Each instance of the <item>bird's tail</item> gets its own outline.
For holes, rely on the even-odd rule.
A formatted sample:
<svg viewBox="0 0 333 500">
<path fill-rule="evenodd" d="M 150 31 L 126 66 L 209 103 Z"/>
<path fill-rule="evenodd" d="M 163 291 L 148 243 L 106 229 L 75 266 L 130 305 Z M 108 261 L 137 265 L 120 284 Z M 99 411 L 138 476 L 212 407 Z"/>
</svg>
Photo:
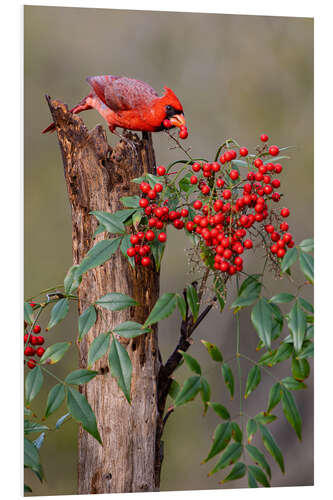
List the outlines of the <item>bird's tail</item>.
<svg viewBox="0 0 333 500">
<path fill-rule="evenodd" d="M 93 108 L 89 105 L 88 105 L 86 101 L 89 96 L 90 98 L 90 94 L 84 98 L 74 107 L 70 110 L 71 113 L 76 114 L 80 113 L 83 111 L 88 110 Z M 55 123 L 53 122 L 40 133 L 44 134 L 47 133 L 51 133 L 55 131 L 56 127 L 55 128 Z"/>
</svg>

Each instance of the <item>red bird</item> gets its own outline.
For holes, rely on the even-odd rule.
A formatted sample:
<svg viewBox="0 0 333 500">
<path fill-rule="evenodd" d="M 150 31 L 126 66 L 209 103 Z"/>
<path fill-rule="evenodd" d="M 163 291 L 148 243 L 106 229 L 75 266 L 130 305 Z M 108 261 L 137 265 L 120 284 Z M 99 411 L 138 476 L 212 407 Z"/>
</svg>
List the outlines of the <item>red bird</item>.
<svg viewBox="0 0 333 500">
<path fill-rule="evenodd" d="M 111 132 L 120 135 L 115 132 L 115 127 L 137 131 L 158 132 L 175 126 L 185 129 L 186 125 L 182 106 L 179 100 L 172 90 L 166 87 L 164 95 L 160 97 L 152 87 L 143 81 L 120 76 L 103 75 L 86 78 L 93 90 L 70 111 L 76 114 L 94 108 L 101 114 L 106 121 Z M 55 124 L 53 123 L 41 132 L 43 133 L 55 131 Z"/>
</svg>

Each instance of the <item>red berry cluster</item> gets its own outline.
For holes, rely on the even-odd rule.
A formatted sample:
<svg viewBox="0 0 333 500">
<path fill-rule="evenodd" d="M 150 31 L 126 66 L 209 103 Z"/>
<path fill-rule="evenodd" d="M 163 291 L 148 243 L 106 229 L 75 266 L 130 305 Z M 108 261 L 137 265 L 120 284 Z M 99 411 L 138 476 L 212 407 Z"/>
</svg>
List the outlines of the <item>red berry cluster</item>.
<svg viewBox="0 0 333 500">
<path fill-rule="evenodd" d="M 200 236 L 203 243 L 214 260 L 214 268 L 230 275 L 243 270 L 243 251 L 253 248 L 254 240 L 260 233 L 273 258 L 283 258 L 287 249 L 294 246 L 292 235 L 288 233 L 289 225 L 282 220 L 291 214 L 288 208 L 282 208 L 279 215 L 269 207 L 270 203 L 279 201 L 282 195 L 277 191 L 280 187 L 280 181 L 277 177 L 283 169 L 280 163 L 264 162 L 262 158 L 279 155 L 279 147 L 265 145 L 258 154 L 248 157 L 248 148 L 239 147 L 239 156 L 247 159 L 247 177 L 241 177 L 239 171 L 231 162 L 237 158 L 237 152 L 232 149 L 226 149 L 217 161 L 208 163 L 193 162 L 191 167 L 193 174 L 190 178 L 190 183 L 197 187 L 200 196 L 195 199 L 192 205 L 196 213 L 189 218 L 189 209 L 169 210 L 167 199 L 161 204 L 156 203 L 158 195 L 163 192 L 163 185 L 158 183 L 152 188 L 146 181 L 140 184 L 141 195 L 140 204 L 148 219 L 148 228 L 131 236 L 132 247 L 127 250 L 128 255 L 144 266 L 148 266 L 151 262 L 149 255 L 151 249 L 149 244 L 156 239 L 164 243 L 167 238 L 166 233 L 160 231 L 165 229 L 166 224 L 172 223 L 176 229 L 185 229 Z M 160 176 L 166 175 L 165 166 L 159 166 L 156 173 Z M 269 137 L 265 134 L 261 134 L 261 141 L 266 142 Z"/>
<path fill-rule="evenodd" d="M 36 324 L 33 328 L 31 333 L 26 333 L 24 335 L 24 344 L 25 348 L 24 351 L 24 355 L 30 359 L 27 362 L 27 366 L 30 368 L 34 368 L 38 362 L 32 357 L 36 355 L 41 358 L 46 350 L 42 347 L 36 347 L 44 345 L 45 340 L 42 335 L 33 335 L 32 333 L 37 334 L 41 333 L 41 329 L 40 325 Z M 34 303 L 30 303 L 30 306 L 33 307 L 37 304 Z M 26 322 L 24 325 L 26 330 L 28 326 Z"/>
</svg>

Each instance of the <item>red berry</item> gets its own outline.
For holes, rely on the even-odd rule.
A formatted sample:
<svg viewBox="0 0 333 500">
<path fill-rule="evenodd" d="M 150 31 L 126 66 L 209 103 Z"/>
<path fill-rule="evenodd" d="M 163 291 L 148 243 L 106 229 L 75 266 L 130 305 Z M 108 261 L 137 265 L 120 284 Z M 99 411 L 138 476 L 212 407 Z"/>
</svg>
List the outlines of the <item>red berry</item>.
<svg viewBox="0 0 333 500">
<path fill-rule="evenodd" d="M 155 190 L 154 189 L 150 189 L 152 190 L 149 190 L 147 194 L 150 200 L 151 198 L 152 200 L 156 198 L 157 195 Z"/>
<path fill-rule="evenodd" d="M 175 228 L 179 230 L 183 228 L 184 226 L 184 222 L 178 219 L 176 220 L 175 220 L 173 224 Z"/>
<path fill-rule="evenodd" d="M 136 234 L 130 236 L 130 242 L 133 244 L 131 245 L 135 245 L 138 244 L 140 239 L 139 239 L 138 235 L 134 235 Z"/>
<path fill-rule="evenodd" d="M 186 229 L 190 232 L 193 231 L 194 227 L 194 222 L 190 221 L 188 221 L 186 225 Z"/>
<path fill-rule="evenodd" d="M 37 348 L 36 353 L 38 357 L 42 357 L 45 351 L 46 350 L 42 347 L 38 347 L 40 348 Z"/>
<path fill-rule="evenodd" d="M 282 169 L 283 169 L 282 165 L 281 165 L 277 163 L 274 168 L 276 173 L 278 174 L 281 173 Z"/>
<path fill-rule="evenodd" d="M 127 254 L 129 257 L 133 257 L 136 253 L 136 251 L 134 247 L 129 247 L 127 250 Z"/>
<path fill-rule="evenodd" d="M 29 341 L 31 345 L 38 345 L 38 337 L 33 335 L 32 335 L 31 334 L 30 339 Z"/>
<path fill-rule="evenodd" d="M 274 226 L 270 224 L 268 225 L 266 225 L 265 228 L 266 232 L 269 233 L 273 233 L 274 231 Z"/>
<path fill-rule="evenodd" d="M 246 156 L 248 155 L 248 149 L 245 147 L 241 147 L 239 151 L 241 156 L 245 157 Z"/>
<path fill-rule="evenodd" d="M 196 200 L 195 202 L 194 200 L 193 207 L 198 210 L 199 209 L 202 207 L 202 202 L 200 200 Z"/>
<path fill-rule="evenodd" d="M 279 152 L 279 148 L 277 146 L 273 145 L 274 146 L 270 146 L 269 150 L 269 154 L 272 156 L 277 156 Z"/>
<path fill-rule="evenodd" d="M 144 182 L 141 182 L 140 186 L 140 190 L 144 193 L 148 193 L 150 190 L 151 189 L 149 184 L 147 182 L 143 181 Z"/>
<path fill-rule="evenodd" d="M 152 230 L 148 230 L 145 235 L 146 240 L 149 241 L 153 241 L 155 238 L 155 234 Z"/>
<path fill-rule="evenodd" d="M 226 272 L 229 268 L 229 263 L 225 261 L 222 261 L 220 265 L 220 268 L 222 272 Z"/>
<path fill-rule="evenodd" d="M 138 231 L 137 236 L 139 239 L 143 239 L 144 237 L 144 233 L 143 232 L 139 232 Z"/>
<path fill-rule="evenodd" d="M 163 185 L 159 183 L 156 183 L 154 187 L 155 192 L 159 193 L 163 191 Z"/>
<path fill-rule="evenodd" d="M 225 161 L 229 162 L 230 161 L 233 159 L 233 155 L 231 151 L 230 152 L 229 150 L 225 152 L 224 155 Z"/>
<path fill-rule="evenodd" d="M 278 233 L 274 231 L 271 235 L 271 239 L 273 242 L 277 242 L 280 238 L 280 237 L 279 233 Z"/>
<path fill-rule="evenodd" d="M 243 263 L 243 259 L 241 257 L 237 256 L 234 260 L 234 264 L 237 266 L 241 266 Z"/>
<path fill-rule="evenodd" d="M 220 179 L 217 179 L 216 183 L 218 188 L 219 186 L 220 188 L 224 186 L 225 182 L 223 179 L 219 178 Z"/>
<path fill-rule="evenodd" d="M 254 166 L 258 168 L 263 165 L 263 163 L 261 159 L 260 158 L 256 158 L 254 161 Z"/>
<path fill-rule="evenodd" d="M 163 122 L 163 126 L 168 129 L 169 128 L 171 128 L 173 126 L 170 120 L 168 119 L 164 119 Z"/>
<path fill-rule="evenodd" d="M 139 202 L 140 207 L 145 208 L 148 206 L 149 202 L 146 198 L 141 198 Z"/>
<path fill-rule="evenodd" d="M 275 244 L 273 244 L 270 248 L 272 253 L 275 254 L 276 254 L 278 250 L 278 246 Z"/>
<path fill-rule="evenodd" d="M 147 206 L 145 209 L 145 214 L 148 216 L 152 213 L 153 209 L 151 206 Z"/>
<path fill-rule="evenodd" d="M 197 176 L 194 175 L 190 177 L 190 183 L 194 185 L 195 184 L 197 184 L 198 180 Z"/>
<path fill-rule="evenodd" d="M 292 235 L 290 233 L 286 233 L 284 234 L 282 239 L 287 243 L 289 243 L 292 239 Z"/>
<path fill-rule="evenodd" d="M 24 337 L 24 344 L 26 344 L 29 338 L 29 334 L 25 334 Z"/>
<path fill-rule="evenodd" d="M 228 274 L 231 275 L 235 274 L 237 271 L 236 267 L 232 265 L 231 265 L 228 270 Z"/>
<path fill-rule="evenodd" d="M 280 186 L 280 180 L 278 179 L 274 179 L 271 184 L 273 184 L 271 185 L 275 188 L 279 188 Z"/>
<path fill-rule="evenodd" d="M 33 332 L 36 333 L 40 333 L 41 329 L 40 325 L 35 325 L 33 329 Z"/>
<path fill-rule="evenodd" d="M 164 176 L 166 172 L 166 168 L 163 166 L 158 166 L 156 170 L 158 176 Z"/>
<path fill-rule="evenodd" d="M 153 217 L 149 219 L 148 223 L 149 227 L 156 227 L 157 219 L 154 217 Z"/>
<path fill-rule="evenodd" d="M 281 258 L 283 258 L 286 252 L 284 248 L 278 248 L 277 252 L 276 252 L 278 257 Z"/>
<path fill-rule="evenodd" d="M 266 142 L 269 138 L 267 134 L 262 134 L 260 137 L 261 141 Z"/>
<path fill-rule="evenodd" d="M 141 260 L 141 264 L 145 267 L 149 266 L 151 262 L 151 259 L 148 257 L 143 257 Z"/>
<path fill-rule="evenodd" d="M 215 211 L 215 212 L 219 212 L 223 207 L 223 203 L 222 200 L 216 200 L 214 203 L 213 207 Z"/>
<path fill-rule="evenodd" d="M 278 193 L 273 193 L 272 195 L 272 199 L 274 202 L 278 202 L 280 199 L 280 194 Z"/>
<path fill-rule="evenodd" d="M 186 127 L 185 127 L 181 128 L 181 129 L 179 133 L 179 137 L 182 139 L 186 139 L 188 136 L 188 132 Z"/>
<path fill-rule="evenodd" d="M 36 303 L 32 302 L 29 304 L 32 308 L 36 306 Z"/>
<path fill-rule="evenodd" d="M 203 185 L 201 189 L 202 194 L 207 195 L 209 194 L 210 190 L 209 186 L 207 185 Z"/>
<path fill-rule="evenodd" d="M 215 162 L 214 162 L 210 165 L 212 165 L 212 169 L 215 173 L 219 171 L 221 167 L 220 167 L 219 163 Z"/>
<path fill-rule="evenodd" d="M 262 189 L 264 189 L 264 193 L 267 195 L 271 194 L 273 190 L 272 186 L 271 185 L 267 185 Z"/>
<path fill-rule="evenodd" d="M 27 356 L 33 356 L 35 353 L 35 349 L 33 347 L 29 346 L 27 346 L 24 351 L 24 355 Z"/>
<path fill-rule="evenodd" d="M 233 180 L 234 180 L 238 179 L 239 175 L 239 174 L 237 170 L 231 170 L 229 174 L 229 177 Z"/>
<path fill-rule="evenodd" d="M 201 169 L 201 164 L 200 164 L 196 162 L 194 164 L 193 162 L 192 169 L 195 172 L 199 172 Z"/>
<path fill-rule="evenodd" d="M 246 227 L 246 226 L 248 223 L 248 216 L 246 215 L 242 215 L 239 220 L 241 225 Z"/>
<path fill-rule="evenodd" d="M 35 359 L 29 359 L 27 363 L 27 366 L 31 369 L 35 367 L 36 365 L 37 364 Z"/>
<path fill-rule="evenodd" d="M 287 231 L 289 228 L 289 226 L 287 222 L 282 222 L 280 225 L 280 230 L 283 231 Z"/>
<path fill-rule="evenodd" d="M 230 199 L 232 195 L 231 190 L 227 189 L 223 191 L 222 195 L 224 199 Z"/>
<path fill-rule="evenodd" d="M 288 208 L 282 208 L 280 213 L 282 217 L 288 217 L 290 214 L 290 212 Z"/>
<path fill-rule="evenodd" d="M 44 337 L 42 336 L 38 336 L 38 345 L 43 345 L 45 341 Z"/>
<path fill-rule="evenodd" d="M 246 249 L 251 249 L 253 246 L 253 244 L 251 240 L 247 239 L 248 240 L 245 240 L 243 244 Z"/>
<path fill-rule="evenodd" d="M 167 236 L 166 233 L 162 232 L 158 235 L 158 240 L 163 243 L 167 240 Z"/>
<path fill-rule="evenodd" d="M 187 217 L 189 213 L 188 209 L 184 208 L 181 210 L 181 216 L 185 218 L 186 217 Z"/>
</svg>

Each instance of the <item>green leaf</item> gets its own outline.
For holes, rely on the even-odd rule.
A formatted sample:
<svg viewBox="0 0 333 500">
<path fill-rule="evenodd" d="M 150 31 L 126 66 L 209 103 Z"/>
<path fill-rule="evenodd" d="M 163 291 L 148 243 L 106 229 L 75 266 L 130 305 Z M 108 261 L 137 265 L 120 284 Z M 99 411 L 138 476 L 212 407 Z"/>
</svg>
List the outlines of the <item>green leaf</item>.
<svg viewBox="0 0 333 500">
<path fill-rule="evenodd" d="M 287 317 L 288 327 L 291 333 L 293 339 L 293 343 L 296 353 L 300 352 L 304 340 L 306 329 L 306 318 L 305 314 L 298 301 L 297 300 L 289 313 Z"/>
<path fill-rule="evenodd" d="M 273 408 L 280 402 L 281 398 L 281 386 L 279 382 L 277 382 L 271 387 L 269 395 L 269 399 L 268 404 L 267 413 L 270 413 Z"/>
<path fill-rule="evenodd" d="M 32 492 L 32 490 L 30 486 L 24 483 L 24 493 L 28 493 Z"/>
<path fill-rule="evenodd" d="M 143 325 L 133 321 L 126 321 L 116 326 L 113 330 L 113 332 L 125 338 L 134 338 L 143 334 L 148 333 L 151 331 L 149 328 L 144 328 Z"/>
<path fill-rule="evenodd" d="M 25 392 L 27 403 L 30 403 L 33 399 L 39 392 L 43 384 L 44 377 L 40 367 L 36 366 L 29 372 L 26 378 L 25 383 Z"/>
<path fill-rule="evenodd" d="M 137 302 L 131 297 L 127 295 L 121 293 L 117 293 L 109 293 L 103 296 L 96 301 L 96 305 L 98 305 L 108 310 L 112 311 L 116 311 L 128 308 L 129 307 L 137 305 Z"/>
<path fill-rule="evenodd" d="M 49 392 L 47 402 L 45 414 L 45 418 L 46 418 L 51 415 L 54 411 L 58 409 L 62 403 L 65 397 L 65 392 L 64 385 L 59 383 L 54 386 Z"/>
<path fill-rule="evenodd" d="M 114 217 L 119 220 L 119 221 L 124 223 L 129 220 L 131 216 L 135 213 L 136 213 L 136 209 L 123 209 L 118 211 L 117 211 L 112 214 L 113 216 Z"/>
<path fill-rule="evenodd" d="M 310 357 L 313 357 L 314 353 L 314 344 L 311 342 L 310 341 L 307 345 L 304 341 L 303 348 L 299 354 L 297 355 L 297 359 L 301 360 L 302 359 Z"/>
<path fill-rule="evenodd" d="M 299 297 L 298 300 L 301 306 L 306 310 L 311 313 L 315 312 L 314 311 L 314 309 L 311 303 L 308 302 L 308 301 L 301 297 Z"/>
<path fill-rule="evenodd" d="M 211 343 L 204 340 L 201 340 L 201 341 L 206 348 L 209 354 L 214 361 L 219 362 L 223 362 L 223 358 L 222 354 L 216 345 Z"/>
<path fill-rule="evenodd" d="M 33 310 L 29 303 L 25 302 L 24 303 L 24 319 L 27 323 L 32 324 L 33 322 Z"/>
<path fill-rule="evenodd" d="M 276 350 L 272 350 L 274 351 L 268 351 L 264 353 L 258 361 L 258 364 L 262 365 L 273 366 L 275 363 Z"/>
<path fill-rule="evenodd" d="M 175 293 L 165 293 L 158 299 L 148 317 L 144 325 L 146 327 L 153 324 L 158 322 L 163 319 L 171 315 L 175 308 L 177 303 L 177 297 Z"/>
<path fill-rule="evenodd" d="M 260 424 L 258 423 L 265 425 L 270 423 L 276 420 L 277 418 L 276 416 L 271 414 L 267 414 L 263 412 L 260 412 L 254 417 L 257 423 Z"/>
<path fill-rule="evenodd" d="M 252 275 L 245 280 L 240 287 L 238 294 L 238 298 L 232 303 L 231 307 L 232 309 L 244 307 L 250 305 L 256 301 L 259 297 L 261 290 L 261 283 L 257 280 L 258 275 Z"/>
<path fill-rule="evenodd" d="M 66 294 L 73 294 L 78 288 L 82 280 L 82 276 L 79 273 L 79 265 L 74 265 L 70 267 L 64 280 L 64 289 Z"/>
<path fill-rule="evenodd" d="M 109 356 L 109 363 L 111 375 L 115 377 L 117 381 L 118 385 L 123 392 L 129 404 L 131 400 L 130 392 L 131 387 L 132 363 L 126 350 L 120 342 L 114 337 L 112 342 L 110 351 Z"/>
<path fill-rule="evenodd" d="M 297 380 L 302 381 L 309 376 L 310 372 L 310 366 L 307 360 L 305 359 L 295 359 L 295 357 L 292 361 L 292 373 L 293 377 Z"/>
<path fill-rule="evenodd" d="M 259 337 L 265 345 L 269 348 L 271 347 L 272 333 L 273 324 L 272 317 L 272 310 L 266 298 L 262 297 L 257 303 L 252 310 L 251 315 L 251 319 L 254 326 L 257 331 Z"/>
<path fill-rule="evenodd" d="M 67 402 L 67 406 L 70 413 L 75 420 L 79 422 L 86 431 L 90 434 L 102 445 L 101 437 L 97 428 L 97 424 L 95 415 L 92 409 L 84 395 L 77 390 L 71 387 L 68 387 Z"/>
<path fill-rule="evenodd" d="M 258 488 L 258 485 L 252 472 L 248 468 L 248 486 L 251 488 Z"/>
<path fill-rule="evenodd" d="M 234 377 L 231 369 L 227 363 L 223 363 L 222 366 L 222 374 L 226 385 L 229 390 L 231 397 L 231 399 L 233 399 L 234 393 Z"/>
<path fill-rule="evenodd" d="M 251 369 L 248 374 L 244 398 L 246 399 L 253 390 L 257 387 L 261 380 L 261 372 L 260 368 L 256 365 L 254 365 Z"/>
<path fill-rule="evenodd" d="M 246 473 L 246 468 L 245 464 L 241 462 L 237 462 L 234 466 L 231 471 L 226 477 L 224 480 L 220 481 L 221 485 L 227 482 L 232 480 L 236 480 L 242 478 Z"/>
<path fill-rule="evenodd" d="M 95 323 L 97 318 L 95 307 L 91 305 L 80 315 L 78 323 L 79 332 L 79 336 L 78 340 L 81 341 L 84 336 L 88 333 L 91 328 Z"/>
<path fill-rule="evenodd" d="M 116 252 L 119 246 L 121 239 L 120 237 L 116 238 L 104 240 L 98 242 L 89 250 L 87 254 L 81 262 L 79 271 L 81 275 L 85 273 L 89 270 L 103 264 L 110 259 L 112 255 Z"/>
<path fill-rule="evenodd" d="M 127 255 L 127 249 L 131 247 L 132 247 L 132 243 L 130 241 L 131 234 L 125 234 L 122 239 L 121 241 L 120 250 L 122 254 L 126 257 L 130 264 L 133 268 L 135 267 L 134 258 Z"/>
<path fill-rule="evenodd" d="M 97 235 L 102 233 L 106 231 L 105 227 L 101 224 L 99 224 L 99 225 L 96 229 L 93 234 L 92 239 L 95 239 Z"/>
<path fill-rule="evenodd" d="M 242 451 L 242 445 L 239 443 L 230 443 L 222 455 L 220 459 L 210 473 L 208 474 L 209 476 L 224 468 L 237 462 L 241 455 Z"/>
<path fill-rule="evenodd" d="M 121 197 L 120 200 L 123 204 L 125 207 L 132 208 L 138 208 L 141 206 L 139 205 L 140 197 L 136 195 L 135 196 L 125 197 Z"/>
<path fill-rule="evenodd" d="M 289 249 L 284 256 L 281 262 L 281 270 L 282 272 L 286 272 L 295 262 L 297 258 L 297 248 L 295 247 L 290 249 Z"/>
<path fill-rule="evenodd" d="M 242 441 L 242 436 L 243 438 L 242 432 L 239 426 L 236 422 L 232 422 L 231 424 L 232 428 L 232 435 L 235 441 L 241 443 Z"/>
<path fill-rule="evenodd" d="M 201 463 L 205 463 L 226 448 L 231 439 L 232 433 L 232 427 L 230 422 L 222 423 L 217 426 L 214 433 L 213 443 L 209 453 L 206 459 Z"/>
<path fill-rule="evenodd" d="M 250 465 L 249 464 L 248 469 L 253 475 L 256 480 L 257 481 L 261 483 L 264 487 L 270 487 L 270 485 L 263 471 L 259 468 L 255 466 Z"/>
<path fill-rule="evenodd" d="M 69 302 L 67 298 L 62 298 L 54 305 L 51 311 L 50 321 L 49 322 L 47 328 L 49 330 L 65 318 L 69 310 Z"/>
<path fill-rule="evenodd" d="M 124 233 L 125 229 L 124 224 L 116 217 L 111 213 L 102 211 L 91 211 L 89 213 L 94 215 L 98 220 L 105 228 L 109 233 L 115 234 Z"/>
<path fill-rule="evenodd" d="M 222 404 L 214 402 L 208 402 L 209 406 L 214 410 L 217 415 L 223 419 L 227 420 L 230 419 L 230 414 L 228 411 Z"/>
<path fill-rule="evenodd" d="M 39 455 L 38 450 L 34 444 L 31 441 L 24 437 L 24 466 L 29 468 L 33 470 L 35 472 L 41 477 L 42 477 L 42 472 Z"/>
<path fill-rule="evenodd" d="M 47 348 L 40 360 L 40 363 L 43 364 L 47 363 L 48 364 L 54 364 L 60 360 L 64 355 L 70 346 L 72 344 L 69 342 L 62 342 L 54 344 Z"/>
<path fill-rule="evenodd" d="M 194 358 L 188 354 L 180 350 L 177 352 L 180 352 L 189 368 L 194 372 L 200 375 L 201 375 L 201 368 L 199 362 Z"/>
<path fill-rule="evenodd" d="M 282 385 L 282 403 L 283 411 L 287 419 L 291 425 L 294 429 L 300 441 L 302 438 L 301 434 L 302 432 L 302 424 L 300 415 L 294 398 L 291 392 Z"/>
<path fill-rule="evenodd" d="M 304 252 L 312 252 L 314 249 L 314 239 L 312 238 L 308 239 L 306 239 L 302 241 L 299 245 L 300 249 Z"/>
<path fill-rule="evenodd" d="M 310 325 L 308 325 L 307 328 L 305 339 L 308 340 L 313 339 L 314 335 L 314 325 L 312 324 Z"/>
<path fill-rule="evenodd" d="M 223 281 L 219 276 L 215 276 L 214 279 L 213 284 L 216 296 L 219 303 L 220 308 L 220 312 L 222 312 L 224 308 L 225 304 L 225 285 Z"/>
<path fill-rule="evenodd" d="M 101 333 L 95 338 L 89 348 L 88 355 L 88 367 L 90 367 L 98 360 L 104 355 L 105 355 L 108 350 L 110 342 L 110 333 Z"/>
<path fill-rule="evenodd" d="M 45 431 L 49 430 L 49 427 L 45 425 L 40 424 L 36 422 L 32 422 L 27 420 L 24 420 L 24 434 L 28 434 L 33 433 Z"/>
<path fill-rule="evenodd" d="M 201 377 L 196 375 L 192 376 L 186 380 L 182 388 L 175 401 L 175 406 L 180 406 L 194 399 L 195 397 L 201 389 Z"/>
<path fill-rule="evenodd" d="M 252 440 L 257 431 L 257 423 L 254 419 L 250 418 L 247 423 L 246 429 L 247 431 L 248 443 L 251 443 Z"/>
<path fill-rule="evenodd" d="M 174 379 L 172 379 L 171 385 L 170 385 L 168 393 L 173 400 L 175 400 L 176 399 L 178 395 L 180 390 L 180 386 L 178 382 Z"/>
<path fill-rule="evenodd" d="M 95 371 L 84 369 L 80 369 L 73 371 L 66 377 L 65 382 L 68 384 L 81 385 L 86 383 L 93 379 L 98 373 L 99 372 Z"/>
<path fill-rule="evenodd" d="M 165 243 L 161 243 L 157 240 L 155 240 L 149 244 L 153 255 L 156 267 L 156 270 L 159 271 L 161 263 L 165 248 Z"/>
<path fill-rule="evenodd" d="M 293 348 L 292 344 L 286 343 L 282 343 L 277 350 L 274 356 L 274 364 L 277 363 L 284 361 L 289 358 L 292 354 L 293 352 Z"/>
<path fill-rule="evenodd" d="M 179 294 L 177 294 L 177 305 L 179 310 L 181 314 L 182 319 L 185 320 L 186 318 L 186 305 L 184 297 Z"/>
<path fill-rule="evenodd" d="M 303 273 L 310 282 L 313 283 L 314 279 L 314 260 L 312 256 L 302 252 L 300 252 L 299 261 L 300 267 Z"/>
<path fill-rule="evenodd" d="M 294 295 L 287 293 L 281 293 L 272 297 L 269 301 L 271 303 L 278 304 L 283 303 L 287 303 L 293 300 L 295 297 Z"/>
<path fill-rule="evenodd" d="M 253 289 L 258 289 L 259 287 L 261 291 L 262 284 L 259 280 L 261 276 L 260 274 L 253 274 L 244 280 L 239 289 L 239 295 L 242 295 L 246 290 L 250 293 L 252 293 Z"/>
<path fill-rule="evenodd" d="M 268 451 L 277 463 L 279 466 L 283 474 L 285 472 L 284 465 L 284 461 L 283 456 L 280 449 L 276 443 L 272 435 L 268 429 L 263 425 L 259 423 L 259 427 L 264 445 Z"/>
<path fill-rule="evenodd" d="M 270 479 L 271 477 L 271 470 L 269 465 L 263 453 L 256 447 L 252 445 L 248 444 L 247 446 L 246 444 L 246 449 L 250 457 L 255 463 L 259 465 L 264 469 Z"/>
<path fill-rule="evenodd" d="M 193 285 L 190 285 L 187 287 L 186 294 L 188 304 L 193 316 L 193 320 L 195 323 L 198 317 L 200 306 L 198 297 L 197 292 Z"/>
<path fill-rule="evenodd" d="M 208 407 L 208 402 L 210 401 L 211 393 L 211 389 L 209 384 L 207 380 L 203 377 L 201 377 L 201 386 L 200 393 L 201 391 L 202 400 L 204 404 L 204 415 L 206 414 Z"/>
<path fill-rule="evenodd" d="M 283 379 L 282 378 L 281 383 L 286 389 L 291 390 L 296 390 L 305 389 L 306 387 L 307 386 L 303 383 L 299 381 L 298 381 L 292 377 L 287 377 Z"/>
</svg>

